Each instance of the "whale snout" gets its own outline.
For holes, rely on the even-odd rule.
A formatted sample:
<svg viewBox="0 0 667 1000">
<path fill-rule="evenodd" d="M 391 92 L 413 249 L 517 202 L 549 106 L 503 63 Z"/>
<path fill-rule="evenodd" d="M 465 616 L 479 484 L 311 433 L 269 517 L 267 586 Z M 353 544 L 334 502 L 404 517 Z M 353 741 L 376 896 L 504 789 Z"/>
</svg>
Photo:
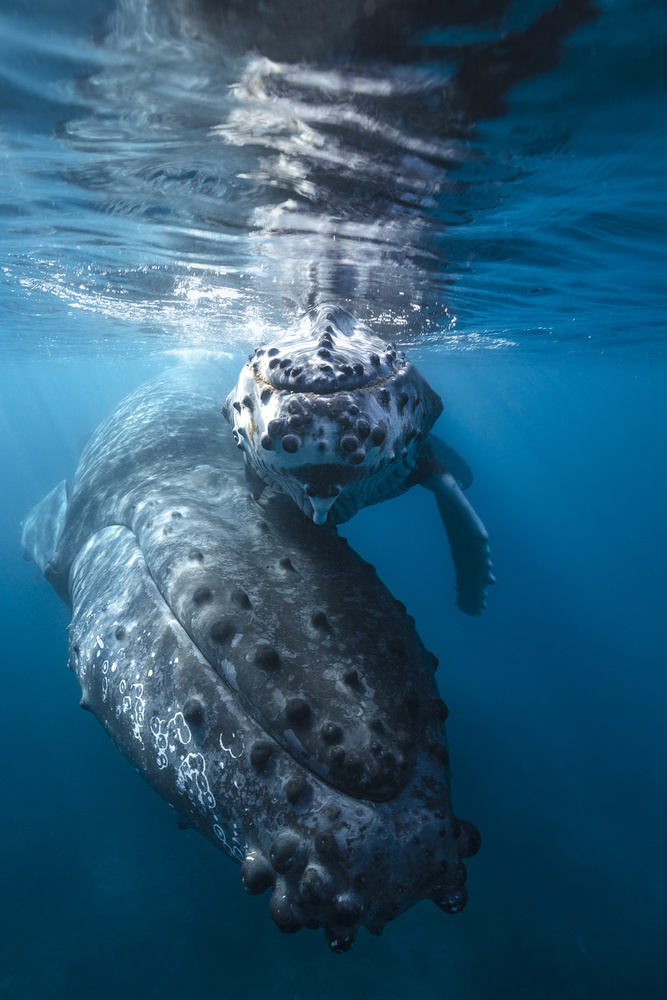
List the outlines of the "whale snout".
<svg viewBox="0 0 667 1000">
<path fill-rule="evenodd" d="M 316 524 L 337 524 L 350 519 L 358 509 L 402 492 L 420 452 L 421 445 L 442 408 L 440 399 L 402 352 L 378 338 L 373 331 L 338 307 L 319 307 L 275 345 L 258 348 L 242 371 L 238 383 L 222 407 L 239 449 L 243 451 L 247 465 L 261 481 L 289 495 L 301 511 Z"/>
</svg>

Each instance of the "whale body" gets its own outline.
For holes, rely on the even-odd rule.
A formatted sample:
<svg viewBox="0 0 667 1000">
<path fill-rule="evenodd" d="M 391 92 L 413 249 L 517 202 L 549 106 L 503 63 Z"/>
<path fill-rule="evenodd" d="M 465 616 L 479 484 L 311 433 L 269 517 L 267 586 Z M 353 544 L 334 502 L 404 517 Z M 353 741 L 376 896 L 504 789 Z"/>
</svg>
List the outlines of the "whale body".
<svg viewBox="0 0 667 1000">
<path fill-rule="evenodd" d="M 429 898 L 446 912 L 458 912 L 466 903 L 464 860 L 479 849 L 479 832 L 452 812 L 444 721 L 448 713 L 433 678 L 437 660 L 423 647 L 410 615 L 331 525 L 316 525 L 284 494 L 267 489 L 255 500 L 221 406 L 226 394 L 224 375 L 214 365 L 204 369 L 175 369 L 133 392 L 103 423 L 86 446 L 71 487 L 62 482 L 30 514 L 23 525 L 23 555 L 34 560 L 73 613 L 69 631 L 69 665 L 80 681 L 83 707 L 95 715 L 123 754 L 183 819 L 241 865 L 242 884 L 251 895 L 270 890 L 269 914 L 282 932 L 321 928 L 334 952 L 349 950 L 361 925 L 373 933 L 419 900 Z"/>
</svg>

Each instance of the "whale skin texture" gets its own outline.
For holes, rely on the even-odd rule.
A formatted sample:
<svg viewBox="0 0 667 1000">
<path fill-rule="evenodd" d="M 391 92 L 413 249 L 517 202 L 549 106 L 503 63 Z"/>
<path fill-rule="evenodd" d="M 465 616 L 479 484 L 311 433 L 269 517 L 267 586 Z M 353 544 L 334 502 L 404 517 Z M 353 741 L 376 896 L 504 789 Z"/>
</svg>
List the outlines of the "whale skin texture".
<svg viewBox="0 0 667 1000">
<path fill-rule="evenodd" d="M 466 901 L 464 862 L 480 847 L 478 830 L 452 813 L 444 722 L 448 712 L 435 683 L 435 658 L 423 646 L 410 615 L 332 526 L 316 526 L 285 496 L 267 489 L 255 500 L 246 481 L 243 462 L 220 408 L 230 388 L 220 367 L 176 368 L 135 391 L 104 421 L 86 446 L 71 486 L 61 482 L 29 515 L 23 525 L 23 547 L 71 610 L 68 661 L 82 688 L 81 705 L 97 718 L 122 753 L 183 820 L 240 864 L 244 890 L 253 895 L 270 890 L 269 915 L 282 932 L 322 928 L 332 951 L 348 951 L 362 925 L 374 934 L 420 899 L 430 898 L 445 912 L 460 912 Z"/>
</svg>

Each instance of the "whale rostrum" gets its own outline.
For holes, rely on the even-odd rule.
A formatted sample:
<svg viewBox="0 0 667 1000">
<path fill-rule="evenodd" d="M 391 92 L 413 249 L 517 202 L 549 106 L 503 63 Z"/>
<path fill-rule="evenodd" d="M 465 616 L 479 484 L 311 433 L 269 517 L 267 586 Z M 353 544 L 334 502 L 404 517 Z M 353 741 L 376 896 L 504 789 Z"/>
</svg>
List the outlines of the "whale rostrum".
<svg viewBox="0 0 667 1000">
<path fill-rule="evenodd" d="M 29 514 L 23 529 L 24 555 L 34 558 L 59 595 L 70 604 L 69 664 L 81 684 L 81 705 L 94 714 L 125 756 L 186 821 L 241 865 L 242 884 L 251 895 L 270 890 L 269 913 L 282 932 L 321 927 L 333 951 L 349 950 L 361 925 L 377 935 L 389 921 L 421 899 L 430 898 L 445 911 L 458 912 L 466 902 L 464 859 L 476 853 L 480 837 L 472 824 L 458 820 L 452 812 L 444 722 L 447 712 L 434 680 L 435 658 L 425 650 L 406 611 L 331 525 L 315 525 L 285 494 L 267 487 L 256 500 L 249 490 L 244 467 L 221 413 L 223 374 L 211 365 L 204 369 L 175 369 L 131 394 L 103 423 L 85 448 L 71 488 L 62 483 Z"/>
<path fill-rule="evenodd" d="M 222 407 L 259 493 L 265 484 L 284 491 L 316 525 L 347 522 L 360 508 L 400 495 L 414 485 L 421 484 L 434 492 L 450 544 L 457 576 L 457 603 L 464 612 L 475 615 L 485 607 L 487 587 L 494 582 L 486 529 L 462 492 L 473 482 L 469 466 L 453 449 L 429 432 L 443 409 L 441 399 L 405 355 L 339 306 L 323 305 L 309 313 L 277 343 L 258 348 L 243 368 L 236 386 Z"/>
</svg>

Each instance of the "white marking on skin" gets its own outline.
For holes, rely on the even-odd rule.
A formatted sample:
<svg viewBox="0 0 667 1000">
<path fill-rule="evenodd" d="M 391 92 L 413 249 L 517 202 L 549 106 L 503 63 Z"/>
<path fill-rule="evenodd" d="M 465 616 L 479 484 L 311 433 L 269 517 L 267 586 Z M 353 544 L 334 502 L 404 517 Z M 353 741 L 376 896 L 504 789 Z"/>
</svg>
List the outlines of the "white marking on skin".
<svg viewBox="0 0 667 1000">
<path fill-rule="evenodd" d="M 222 662 L 222 667 L 228 682 L 232 688 L 238 691 L 238 686 L 235 667 L 229 660 L 225 659 Z"/>
<path fill-rule="evenodd" d="M 231 643 L 231 648 L 235 648 L 241 640 L 243 638 L 243 634 L 242 633 L 238 633 L 234 635 L 234 636 Z"/>
<path fill-rule="evenodd" d="M 233 740 L 237 738 L 241 744 L 240 752 L 235 754 L 232 749 L 231 744 L 228 748 L 224 743 L 224 734 L 221 733 L 219 739 L 220 745 L 223 751 L 227 752 L 233 759 L 237 759 L 243 755 L 245 747 L 243 739 L 243 733 L 240 729 L 237 733 L 231 733 L 231 739 Z"/>
<path fill-rule="evenodd" d="M 213 830 L 215 834 L 220 840 L 225 851 L 230 857 L 236 858 L 239 862 L 243 862 L 247 853 L 247 847 L 242 847 L 238 839 L 236 828 L 236 824 L 234 824 L 234 829 L 232 835 L 232 845 L 228 842 L 225 832 L 218 822 L 213 825 Z"/>
<path fill-rule="evenodd" d="M 177 787 L 182 794 L 186 794 L 193 804 L 199 807 L 203 813 L 212 812 L 216 806 L 216 801 L 211 789 L 205 772 L 206 768 L 205 758 L 199 753 L 190 753 L 181 763 L 177 773 Z"/>
<path fill-rule="evenodd" d="M 145 703 L 143 696 L 143 684 L 133 684 L 130 691 L 134 694 L 134 719 L 133 734 L 136 739 L 142 742 L 141 729 L 143 728 Z"/>
<path fill-rule="evenodd" d="M 187 745 L 191 740 L 191 732 L 181 712 L 177 712 L 170 720 L 162 720 L 157 717 L 153 717 L 150 722 L 150 728 L 153 735 L 157 750 L 157 764 L 160 769 L 165 768 L 168 764 L 167 750 L 172 753 L 176 750 L 176 738 L 183 745 Z M 144 706 L 142 701 L 142 723 Z"/>
<path fill-rule="evenodd" d="M 364 714 L 364 709 L 360 706 L 352 706 L 341 709 L 343 716 L 348 719 L 358 717 Z M 341 684 L 337 684 L 336 687 L 339 691 L 344 692 L 346 688 Z"/>
</svg>

